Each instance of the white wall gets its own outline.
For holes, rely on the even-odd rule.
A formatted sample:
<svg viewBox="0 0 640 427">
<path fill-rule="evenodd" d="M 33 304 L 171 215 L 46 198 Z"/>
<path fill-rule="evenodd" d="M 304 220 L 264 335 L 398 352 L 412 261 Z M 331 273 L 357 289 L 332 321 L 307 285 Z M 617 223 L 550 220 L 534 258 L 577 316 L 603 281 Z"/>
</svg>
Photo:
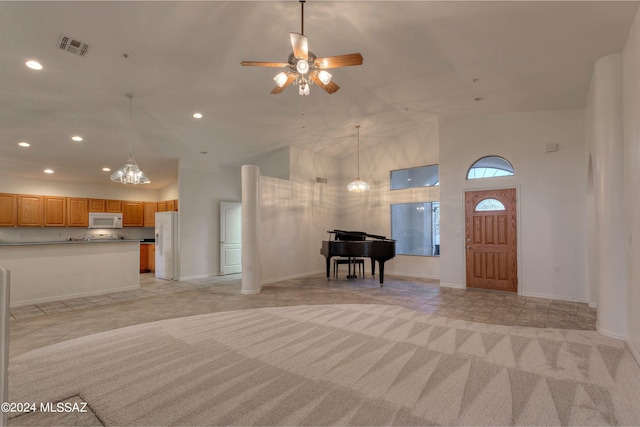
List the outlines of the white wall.
<svg viewBox="0 0 640 427">
<path fill-rule="evenodd" d="M 435 117 L 425 116 L 422 122 L 414 129 L 405 133 L 396 135 L 388 141 L 376 145 L 366 144 L 369 139 L 365 124 L 360 129 L 361 150 L 360 155 L 360 178 L 371 186 L 370 191 L 365 193 L 350 193 L 346 186 L 356 178 L 356 140 L 354 139 L 354 151 L 340 158 L 340 181 L 337 186 L 336 201 L 339 211 L 339 221 L 333 228 L 362 231 L 372 234 L 391 237 L 390 204 L 436 201 L 440 199 L 440 187 L 421 188 L 390 191 L 390 170 L 422 166 L 439 163 L 438 121 Z M 436 257 L 426 257 L 399 255 L 385 263 L 385 272 L 389 274 L 428 278 L 440 278 L 440 259 Z"/>
<path fill-rule="evenodd" d="M 464 190 L 471 190 L 512 187 L 517 189 L 518 205 L 518 292 L 524 295 L 548 297 L 586 302 L 590 300 L 586 277 L 586 238 L 584 233 L 586 220 L 586 182 L 584 130 L 584 115 L 582 110 L 560 110 L 526 113 L 514 113 L 459 117 L 444 117 L 440 119 L 441 277 L 441 285 L 465 288 L 464 201 Z M 515 168 L 515 176 L 471 181 L 466 180 L 467 169 L 477 160 L 485 155 L 499 155 L 509 160 Z M 545 153 L 543 148 L 549 143 L 560 144 L 557 152 Z"/>
<path fill-rule="evenodd" d="M 179 275 L 180 279 L 201 278 L 220 275 L 220 253 L 219 249 L 220 235 L 219 229 L 220 213 L 220 201 L 241 202 L 241 181 L 240 168 L 225 168 L 221 167 L 214 170 L 205 170 L 187 167 L 181 164 L 179 168 L 179 224 L 180 234 Z"/>
<path fill-rule="evenodd" d="M 148 190 L 141 186 L 137 186 L 133 187 L 108 181 L 108 177 L 104 177 L 107 181 L 104 185 L 100 184 L 84 184 L 45 180 L 38 180 L 23 178 L 19 178 L 12 176 L 0 176 L 0 192 L 9 193 L 54 196 L 90 198 L 98 198 L 122 200 L 143 201 L 155 201 L 159 200 L 160 192 L 157 190 Z"/>
<path fill-rule="evenodd" d="M 591 277 L 597 288 L 597 305 L 598 319 L 596 327 L 598 331 L 609 336 L 620 338 L 626 338 L 626 309 L 627 259 L 619 254 L 626 245 L 625 220 L 624 167 L 622 64 L 622 55 L 618 53 L 598 59 L 595 64 L 587 100 L 586 115 L 587 138 L 586 145 L 591 161 L 589 165 L 593 181 L 593 202 L 592 206 L 594 219 L 593 242 L 595 248 L 589 251 L 590 261 L 595 263 L 595 276 Z"/>
<path fill-rule="evenodd" d="M 179 199 L 179 184 L 177 180 L 176 181 L 161 189 L 159 195 L 158 201 L 162 201 L 169 200 Z"/>
<path fill-rule="evenodd" d="M 638 77 L 640 73 L 640 10 L 636 15 L 632 28 L 623 53 L 623 101 L 625 170 L 626 210 L 628 240 L 627 245 L 628 275 L 626 300 L 627 304 L 627 340 L 638 362 L 640 363 L 640 311 L 637 306 L 640 301 L 640 239 L 640 175 L 640 81 Z"/>
<path fill-rule="evenodd" d="M 261 181 L 262 203 L 261 207 L 262 279 L 264 284 L 280 279 L 297 277 L 324 271 L 325 259 L 320 253 L 321 242 L 329 237 L 326 231 L 337 227 L 336 189 L 339 179 L 338 168 L 334 159 L 298 147 L 290 147 L 290 180 L 263 176 Z M 327 183 L 316 182 L 316 178 L 326 178 Z"/>
</svg>

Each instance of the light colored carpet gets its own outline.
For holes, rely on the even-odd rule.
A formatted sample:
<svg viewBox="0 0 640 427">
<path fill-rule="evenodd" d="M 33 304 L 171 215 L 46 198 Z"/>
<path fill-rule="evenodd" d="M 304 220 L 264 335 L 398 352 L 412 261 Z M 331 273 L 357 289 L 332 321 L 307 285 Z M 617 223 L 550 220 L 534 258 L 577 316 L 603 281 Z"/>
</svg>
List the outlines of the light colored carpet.
<svg viewBox="0 0 640 427">
<path fill-rule="evenodd" d="M 138 325 L 81 338 L 38 349 L 10 360 L 10 397 L 13 402 L 54 402 L 76 395 L 86 400 L 105 425 L 568 425 L 640 425 L 640 369 L 623 342 L 588 331 L 510 327 L 469 322 L 430 315 L 391 305 L 319 305 L 255 309 L 216 313 Z M 19 425 L 21 417 L 14 417 L 9 423 Z"/>
</svg>

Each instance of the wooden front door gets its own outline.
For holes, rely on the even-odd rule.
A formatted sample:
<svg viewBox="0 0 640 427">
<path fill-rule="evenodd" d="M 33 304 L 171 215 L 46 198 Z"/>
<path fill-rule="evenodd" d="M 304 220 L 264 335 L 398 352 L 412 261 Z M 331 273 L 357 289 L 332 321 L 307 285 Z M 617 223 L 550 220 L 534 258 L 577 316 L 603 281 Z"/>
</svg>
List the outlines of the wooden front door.
<svg viewBox="0 0 640 427">
<path fill-rule="evenodd" d="M 466 256 L 466 282 L 467 287 L 517 292 L 517 245 L 516 222 L 516 189 L 500 189 L 498 190 L 470 191 L 465 193 L 466 224 L 465 228 Z"/>
</svg>

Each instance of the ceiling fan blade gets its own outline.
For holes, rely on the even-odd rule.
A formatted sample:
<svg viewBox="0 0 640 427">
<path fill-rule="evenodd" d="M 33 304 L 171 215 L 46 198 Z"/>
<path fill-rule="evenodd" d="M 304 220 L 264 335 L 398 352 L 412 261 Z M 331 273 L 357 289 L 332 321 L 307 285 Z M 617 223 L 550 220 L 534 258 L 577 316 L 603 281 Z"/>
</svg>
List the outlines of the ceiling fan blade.
<svg viewBox="0 0 640 427">
<path fill-rule="evenodd" d="M 359 53 L 351 53 L 353 54 L 348 54 L 315 59 L 314 64 L 317 68 L 324 69 L 336 68 L 350 66 L 357 66 L 363 64 L 363 56 Z"/>
<path fill-rule="evenodd" d="M 276 86 L 271 92 L 271 94 L 277 94 L 281 93 L 296 80 L 297 75 L 294 73 L 288 73 L 287 76 L 287 80 L 283 86 L 282 87 Z"/>
<path fill-rule="evenodd" d="M 243 66 L 252 66 L 273 67 L 279 68 L 283 67 L 287 67 L 291 64 L 287 63 L 279 62 L 269 62 L 249 61 L 242 61 L 241 64 Z"/>
<path fill-rule="evenodd" d="M 329 94 L 332 94 L 336 92 L 339 88 L 339 86 L 332 81 L 331 81 L 327 84 L 326 85 L 322 83 L 318 76 L 318 72 L 317 70 L 311 73 L 310 72 L 309 78 L 313 83 L 324 90 Z"/>
<path fill-rule="evenodd" d="M 299 59 L 308 60 L 308 44 L 307 37 L 301 34 L 292 32 L 290 33 L 290 37 L 294 55 L 295 58 Z"/>
</svg>

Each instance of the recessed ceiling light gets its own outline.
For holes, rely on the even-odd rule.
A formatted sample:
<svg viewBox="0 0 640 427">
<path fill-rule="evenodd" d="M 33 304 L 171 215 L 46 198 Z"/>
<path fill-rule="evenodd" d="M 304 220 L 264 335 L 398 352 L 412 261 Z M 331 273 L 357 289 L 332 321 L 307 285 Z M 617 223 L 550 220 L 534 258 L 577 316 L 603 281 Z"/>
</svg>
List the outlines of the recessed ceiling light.
<svg viewBox="0 0 640 427">
<path fill-rule="evenodd" d="M 80 142 L 84 140 L 83 139 L 81 136 L 75 135 L 76 136 L 72 136 L 71 139 L 76 142 Z"/>
<path fill-rule="evenodd" d="M 110 172 L 111 170 L 111 169 L 107 167 L 103 167 L 102 170 L 102 171 L 106 172 Z"/>
<path fill-rule="evenodd" d="M 31 146 L 31 144 L 27 142 L 23 141 L 22 141 L 18 143 L 19 146 L 24 147 L 26 148 Z"/>
<path fill-rule="evenodd" d="M 194 118 L 199 119 L 203 117 L 204 116 L 200 113 L 194 113 L 193 116 Z"/>
<path fill-rule="evenodd" d="M 49 174 L 53 174 L 55 172 L 51 169 L 46 169 L 42 172 Z"/>
<path fill-rule="evenodd" d="M 477 97 L 473 99 L 475 100 L 473 101 L 482 101 L 485 99 L 481 97 Z"/>
<path fill-rule="evenodd" d="M 25 63 L 27 67 L 28 67 L 34 70 L 42 70 L 43 68 L 43 66 L 38 62 L 34 60 L 30 60 Z"/>
</svg>

